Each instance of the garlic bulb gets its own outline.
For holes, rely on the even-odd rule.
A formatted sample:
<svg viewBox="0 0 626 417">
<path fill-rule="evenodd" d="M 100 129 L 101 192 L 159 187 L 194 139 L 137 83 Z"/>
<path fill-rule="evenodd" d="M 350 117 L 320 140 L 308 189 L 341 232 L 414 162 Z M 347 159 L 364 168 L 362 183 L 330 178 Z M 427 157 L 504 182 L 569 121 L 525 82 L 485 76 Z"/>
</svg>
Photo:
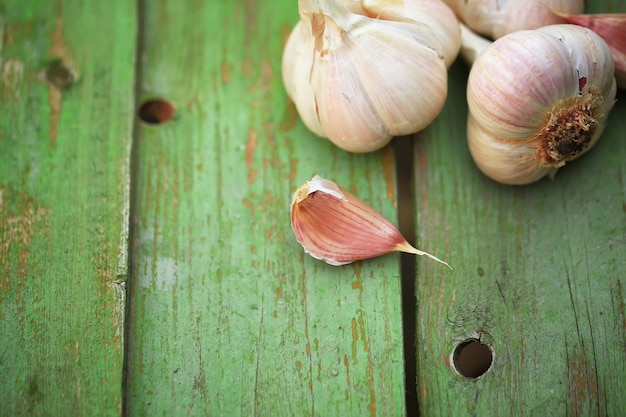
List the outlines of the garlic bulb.
<svg viewBox="0 0 626 417">
<path fill-rule="evenodd" d="M 425 127 L 441 112 L 447 93 L 447 68 L 455 58 L 460 46 L 460 33 L 457 20 L 452 11 L 439 0 L 299 0 L 300 20 L 292 32 L 286 44 L 282 60 L 283 78 L 287 93 L 294 102 L 305 125 L 318 136 L 326 137 L 342 149 L 353 152 L 367 152 L 376 150 L 387 144 L 393 136 L 415 133 Z"/>
<path fill-rule="evenodd" d="M 539 179 L 588 151 L 596 142 L 604 129 L 607 117 L 615 102 L 616 90 L 613 61 L 606 43 L 591 30 L 573 25 L 553 25 L 538 29 L 512 33 L 497 40 L 477 58 L 470 71 L 467 89 L 469 112 L 467 132 L 470 151 L 479 168 L 488 176 L 499 182 L 510 184 L 527 184 Z"/>
<path fill-rule="evenodd" d="M 518 30 L 533 29 L 553 24 L 564 23 L 563 19 L 554 13 L 555 11 L 570 14 L 579 14 L 584 12 L 584 0 L 444 0 L 455 12 L 459 18 L 470 28 L 477 33 L 496 39 Z"/>
<path fill-rule="evenodd" d="M 393 224 L 381 214 L 352 194 L 335 183 L 316 175 L 300 187 L 294 194 L 290 210 L 292 228 L 298 241 L 308 254 L 331 265 L 338 266 L 398 251 L 429 257 L 449 267 L 447 263 L 428 253 L 419 250 L 410 245 Z"/>
</svg>

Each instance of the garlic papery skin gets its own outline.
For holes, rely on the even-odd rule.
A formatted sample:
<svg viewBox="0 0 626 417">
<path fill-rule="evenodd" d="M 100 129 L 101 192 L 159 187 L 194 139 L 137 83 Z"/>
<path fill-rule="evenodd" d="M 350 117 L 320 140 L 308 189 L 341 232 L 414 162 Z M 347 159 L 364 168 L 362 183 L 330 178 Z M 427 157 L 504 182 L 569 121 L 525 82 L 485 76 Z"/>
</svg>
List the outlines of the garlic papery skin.
<svg viewBox="0 0 626 417">
<path fill-rule="evenodd" d="M 560 13 L 557 14 L 568 23 L 576 24 L 591 29 L 606 41 L 612 54 L 614 60 L 616 81 L 619 88 L 626 89 L 626 14 L 604 14 L 582 15 L 567 15 Z"/>
<path fill-rule="evenodd" d="M 521 30 L 534 29 L 549 25 L 565 23 L 563 19 L 553 12 L 560 12 L 568 14 L 581 14 L 584 10 L 584 0 L 444 0 L 467 26 L 477 33 L 496 39 L 513 32 Z"/>
<path fill-rule="evenodd" d="M 285 46 L 282 63 L 284 85 L 304 124 L 317 135 L 329 139 L 340 148 L 352 152 L 370 152 L 382 148 L 395 136 L 410 134 L 423 129 L 440 113 L 447 95 L 447 67 L 454 60 L 460 46 L 460 32 L 455 15 L 439 0 L 374 1 L 300 0 L 299 5 L 301 19 L 294 28 Z M 436 12 L 429 17 L 429 10 Z"/>
<path fill-rule="evenodd" d="M 447 263 L 428 253 L 418 250 L 409 244 L 394 225 L 381 214 L 352 194 L 335 183 L 316 175 L 304 184 L 294 193 L 290 210 L 292 228 L 297 240 L 308 254 L 331 265 L 338 266 L 398 251 L 427 256 L 450 267 Z"/>
<path fill-rule="evenodd" d="M 432 45 L 437 45 L 436 49 L 446 62 L 447 67 L 450 67 L 457 57 L 460 47 L 460 31 L 456 24 L 457 20 L 453 11 L 441 0 L 360 0 L 364 14 L 373 18 L 399 22 L 405 22 L 418 25 L 427 31 L 426 37 L 422 38 L 423 42 Z"/>
<path fill-rule="evenodd" d="M 470 151 L 477 165 L 486 175 L 499 182 L 507 184 L 527 184 L 535 181 L 588 151 L 596 142 L 602 133 L 609 113 L 615 102 L 616 90 L 613 62 L 609 48 L 603 40 L 591 30 L 573 25 L 553 25 L 537 29 L 512 33 L 495 41 L 489 48 L 479 54 L 470 71 L 467 90 L 469 112 L 467 136 Z"/>
</svg>

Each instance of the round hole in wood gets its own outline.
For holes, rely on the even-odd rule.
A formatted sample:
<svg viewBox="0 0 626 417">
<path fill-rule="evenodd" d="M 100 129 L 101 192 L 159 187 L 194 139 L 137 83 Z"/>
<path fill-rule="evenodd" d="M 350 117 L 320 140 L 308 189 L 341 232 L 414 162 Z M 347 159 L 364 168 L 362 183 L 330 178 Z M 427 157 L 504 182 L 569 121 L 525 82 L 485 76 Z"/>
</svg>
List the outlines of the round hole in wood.
<svg viewBox="0 0 626 417">
<path fill-rule="evenodd" d="M 175 107 L 168 100 L 158 99 L 151 99 L 144 102 L 140 107 L 138 113 L 139 119 L 145 123 L 154 125 L 163 124 L 171 120 L 175 113 Z"/>
<path fill-rule="evenodd" d="M 60 59 L 56 59 L 49 64 L 45 72 L 45 77 L 48 82 L 53 85 L 59 89 L 66 89 L 70 87 L 77 79 L 77 75 L 74 70 L 67 65 L 64 61 Z"/>
<path fill-rule="evenodd" d="M 457 345 L 453 353 L 453 366 L 459 374 L 465 377 L 475 379 L 485 374 L 491 366 L 493 361 L 493 352 L 491 347 L 477 339 L 472 338 L 464 341 Z"/>
</svg>

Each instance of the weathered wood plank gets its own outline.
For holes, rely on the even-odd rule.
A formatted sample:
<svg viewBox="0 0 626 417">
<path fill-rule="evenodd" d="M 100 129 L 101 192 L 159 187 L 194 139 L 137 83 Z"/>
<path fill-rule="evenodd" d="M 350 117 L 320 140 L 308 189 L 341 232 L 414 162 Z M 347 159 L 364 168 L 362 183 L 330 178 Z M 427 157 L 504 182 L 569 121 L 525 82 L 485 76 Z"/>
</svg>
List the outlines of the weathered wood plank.
<svg viewBox="0 0 626 417">
<path fill-rule="evenodd" d="M 368 155 L 350 155 L 311 135 L 299 121 L 284 92 L 279 72 L 284 39 L 297 18 L 296 2 L 286 1 L 186 2 L 146 2 L 141 84 L 144 98 L 161 97 L 169 100 L 178 108 L 175 118 L 165 125 L 140 125 L 138 135 L 132 274 L 129 332 L 128 414 L 140 416 L 202 415 L 223 416 L 338 415 L 404 415 L 404 383 L 398 258 L 397 254 L 350 266 L 330 267 L 303 254 L 290 229 L 289 207 L 292 191 L 316 173 L 337 181 L 395 220 L 394 162 L 390 148 Z"/>
<path fill-rule="evenodd" d="M 133 2 L 119 1 L 108 2 L 15 0 L 2 2 L 0 6 L 0 191 L 0 385 L 2 392 L 0 415 L 9 416 L 111 416 L 120 414 L 123 356 L 123 328 L 128 227 L 130 146 L 132 123 L 136 14 Z"/>
<path fill-rule="evenodd" d="M 416 140 L 416 193 L 418 240 L 425 249 L 434 249 L 452 263 L 454 271 L 441 270 L 428 263 L 419 265 L 417 274 L 418 322 L 418 392 L 422 415 L 473 415 L 626 415 L 626 321 L 625 308 L 626 234 L 625 209 L 626 114 L 625 95 L 621 92 L 603 137 L 590 153 L 560 170 L 553 181 L 547 179 L 526 187 L 501 186 L 484 177 L 473 164 L 465 140 L 466 105 L 464 98 L 467 68 L 457 63 L 451 73 L 451 94 L 441 118 Z M 469 338 L 479 338 L 493 348 L 496 355 L 491 370 L 479 379 L 468 379 L 455 374 L 450 365 L 450 355 L 457 344 Z M 592 2 L 590 11 L 601 12 L 603 4 L 612 4 L 614 11 L 626 11 L 626 2 L 597 2 Z"/>
</svg>

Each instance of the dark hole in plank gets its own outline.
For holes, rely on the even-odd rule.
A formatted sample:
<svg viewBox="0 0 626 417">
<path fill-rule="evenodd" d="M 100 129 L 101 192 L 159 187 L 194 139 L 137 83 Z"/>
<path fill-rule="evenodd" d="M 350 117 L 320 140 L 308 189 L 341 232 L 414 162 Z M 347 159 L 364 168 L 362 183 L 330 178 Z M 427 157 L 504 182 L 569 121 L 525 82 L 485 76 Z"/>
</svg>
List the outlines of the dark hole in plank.
<svg viewBox="0 0 626 417">
<path fill-rule="evenodd" d="M 477 339 L 468 339 L 457 345 L 453 354 L 453 365 L 458 373 L 465 377 L 475 379 L 485 374 L 491 366 L 493 361 L 493 350 L 486 344 Z"/>
<path fill-rule="evenodd" d="M 45 74 L 46 81 L 53 85 L 60 90 L 65 90 L 72 86 L 77 81 L 77 75 L 75 71 L 61 59 L 59 58 L 51 62 L 46 69 Z"/>
<path fill-rule="evenodd" d="M 156 125 L 165 123 L 171 120 L 175 113 L 175 108 L 169 101 L 162 99 L 152 99 L 144 102 L 139 108 L 138 115 L 139 119 L 145 123 Z"/>
</svg>

